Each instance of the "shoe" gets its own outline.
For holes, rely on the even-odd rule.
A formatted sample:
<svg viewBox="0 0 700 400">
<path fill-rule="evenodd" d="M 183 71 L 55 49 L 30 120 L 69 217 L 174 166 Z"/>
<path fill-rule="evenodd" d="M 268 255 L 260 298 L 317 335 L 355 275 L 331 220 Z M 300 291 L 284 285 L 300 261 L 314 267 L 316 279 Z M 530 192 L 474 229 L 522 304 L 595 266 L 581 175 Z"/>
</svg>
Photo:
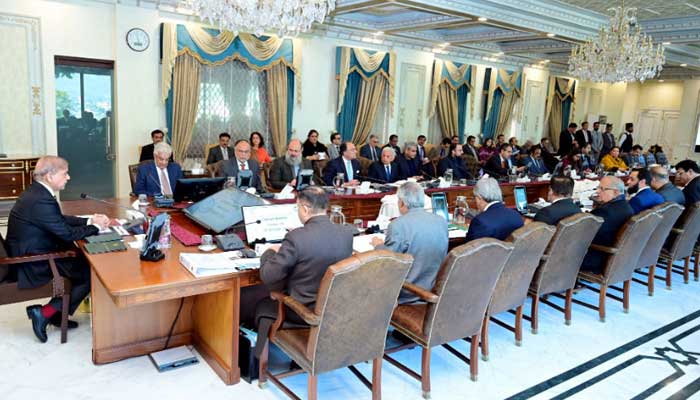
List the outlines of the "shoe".
<svg viewBox="0 0 700 400">
<path fill-rule="evenodd" d="M 27 316 L 32 322 L 32 327 L 35 334 L 38 339 L 43 343 L 47 342 L 47 337 L 46 328 L 49 322 L 49 319 L 44 317 L 41 312 L 42 306 L 40 305 L 34 305 L 26 308 Z"/>
<path fill-rule="evenodd" d="M 61 318 L 62 314 L 60 312 L 56 312 L 50 319 L 50 324 L 56 327 L 60 328 L 61 326 Z M 80 325 L 76 322 L 69 319 L 67 325 L 68 329 L 74 329 L 78 327 Z"/>
</svg>

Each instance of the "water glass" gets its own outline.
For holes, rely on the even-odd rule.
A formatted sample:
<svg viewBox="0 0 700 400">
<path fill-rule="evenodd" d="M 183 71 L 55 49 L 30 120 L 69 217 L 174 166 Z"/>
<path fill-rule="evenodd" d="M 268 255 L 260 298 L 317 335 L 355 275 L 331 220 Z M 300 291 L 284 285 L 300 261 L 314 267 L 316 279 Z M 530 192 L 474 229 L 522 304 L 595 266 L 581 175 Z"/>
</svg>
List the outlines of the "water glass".
<svg viewBox="0 0 700 400">
<path fill-rule="evenodd" d="M 213 245 L 213 239 L 212 235 L 208 234 L 205 234 L 201 236 L 201 245 L 204 246 L 209 246 Z"/>
</svg>

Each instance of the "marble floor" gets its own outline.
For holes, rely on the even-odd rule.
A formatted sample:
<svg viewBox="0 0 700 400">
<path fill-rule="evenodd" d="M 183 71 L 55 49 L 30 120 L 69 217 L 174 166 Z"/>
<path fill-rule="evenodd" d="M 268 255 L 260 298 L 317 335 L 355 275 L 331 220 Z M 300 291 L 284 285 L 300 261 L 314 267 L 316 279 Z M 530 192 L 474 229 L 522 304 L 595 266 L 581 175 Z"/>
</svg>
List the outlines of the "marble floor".
<svg viewBox="0 0 700 400">
<path fill-rule="evenodd" d="M 522 347 L 515 346 L 512 334 L 493 323 L 490 327 L 490 361 L 480 361 L 478 382 L 469 381 L 468 366 L 442 348 L 434 349 L 432 359 L 432 399 L 519 399 L 534 398 L 619 399 L 634 398 L 671 399 L 700 398 L 700 283 L 692 281 L 686 285 L 675 275 L 673 291 L 667 291 L 659 283 L 655 297 L 648 297 L 646 287 L 633 283 L 630 314 L 624 314 L 620 303 L 609 300 L 607 323 L 599 322 L 595 311 L 575 305 L 572 326 L 565 326 L 562 314 L 547 306 L 541 306 L 539 334 L 533 335 L 526 324 Z M 130 399 L 285 399 L 284 394 L 272 385 L 263 390 L 246 382 L 230 387 L 225 386 L 203 360 L 199 364 L 163 373 L 158 373 L 147 356 L 100 366 L 91 364 L 90 314 L 78 314 L 75 319 L 81 324 L 79 328 L 70 332 L 68 344 L 60 345 L 58 330 L 50 330 L 48 343 L 42 344 L 35 339 L 25 313 L 26 303 L 0 307 L 0 399 Z M 346 368 L 319 376 L 319 393 L 321 399 L 370 399 L 370 393 Z M 383 366 L 383 398 L 388 399 L 421 399 L 419 383 L 385 362 Z M 420 350 L 416 348 L 395 354 L 396 358 L 415 369 L 420 369 Z M 284 380 L 302 399 L 306 394 L 306 376 L 299 375 Z M 579 299 L 593 303 L 598 296 L 589 290 L 575 295 Z M 371 377 L 371 364 L 360 364 L 357 369 Z M 467 342 L 457 341 L 453 346 L 468 354 Z M 512 316 L 508 313 L 498 316 L 502 320 L 512 322 Z M 285 364 L 286 360 L 277 360 L 277 364 Z"/>
</svg>

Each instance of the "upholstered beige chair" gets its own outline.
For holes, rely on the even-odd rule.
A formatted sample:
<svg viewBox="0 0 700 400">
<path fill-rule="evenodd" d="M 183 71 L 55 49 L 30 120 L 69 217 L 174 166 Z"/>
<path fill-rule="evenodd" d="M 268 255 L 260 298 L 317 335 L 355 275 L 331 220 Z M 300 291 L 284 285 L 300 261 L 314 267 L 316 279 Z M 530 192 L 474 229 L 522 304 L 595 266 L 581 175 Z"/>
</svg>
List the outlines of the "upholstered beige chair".
<svg viewBox="0 0 700 400">
<path fill-rule="evenodd" d="M 660 256 L 660 260 L 666 263 L 666 272 L 665 276 L 666 288 L 670 290 L 672 284 L 673 262 L 680 259 L 684 259 L 684 267 L 682 271 L 676 271 L 683 274 L 684 282 L 688 284 L 689 278 L 689 268 L 690 258 L 694 251 L 695 244 L 700 233 L 700 201 L 699 203 L 688 205 L 681 216 L 678 219 L 679 223 L 677 227 L 671 230 L 668 243 L 661 251 Z"/>
<path fill-rule="evenodd" d="M 314 311 L 309 309 L 290 296 L 274 291 L 272 295 L 279 302 L 278 317 L 270 332 L 269 339 L 303 368 L 299 372 L 308 372 L 308 399 L 317 399 L 317 376 L 321 373 L 345 367 L 350 368 L 372 391 L 373 400 L 381 398 L 381 365 L 389 322 L 403 283 L 413 260 L 412 256 L 381 250 L 356 254 L 329 267 L 321 282 Z M 279 379 L 290 374 L 272 375 L 267 369 L 268 346 L 261 355 L 259 381 L 263 385 L 268 378 L 277 386 L 292 398 L 297 398 Z M 285 305 L 296 312 L 310 327 L 304 329 L 283 327 Z M 373 359 L 373 377 L 371 385 L 352 365 Z"/>
<path fill-rule="evenodd" d="M 530 285 L 529 294 L 532 298 L 531 313 L 531 330 L 534 335 L 538 332 L 539 303 L 541 302 L 563 312 L 565 316 L 565 322 L 568 326 L 571 322 L 572 295 L 582 261 L 592 241 L 603 222 L 602 218 L 586 213 L 579 213 L 563 219 L 558 223 L 556 232 L 543 255 Z M 547 300 L 541 298 L 551 294 L 559 296 L 561 292 L 566 292 L 564 308 Z"/>
<path fill-rule="evenodd" d="M 212 178 L 221 176 L 221 170 L 223 166 L 223 163 L 227 161 L 221 160 L 217 162 L 212 164 L 209 164 L 205 167 Z"/>
</svg>

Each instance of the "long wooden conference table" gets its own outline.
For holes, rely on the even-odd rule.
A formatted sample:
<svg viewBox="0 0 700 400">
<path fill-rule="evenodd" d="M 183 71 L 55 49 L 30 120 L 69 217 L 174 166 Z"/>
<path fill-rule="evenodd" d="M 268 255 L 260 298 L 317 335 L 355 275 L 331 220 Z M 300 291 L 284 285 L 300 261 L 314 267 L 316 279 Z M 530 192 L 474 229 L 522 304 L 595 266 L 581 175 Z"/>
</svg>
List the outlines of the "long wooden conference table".
<svg viewBox="0 0 700 400">
<path fill-rule="evenodd" d="M 182 308 L 168 346 L 193 345 L 216 373 L 227 384 L 237 384 L 241 378 L 238 364 L 239 342 L 240 288 L 260 283 L 257 271 L 237 272 L 195 279 L 179 262 L 180 252 L 198 252 L 197 247 L 187 247 L 173 238 L 171 248 L 166 250 L 164 259 L 157 262 L 141 261 L 137 250 L 91 255 L 84 251 L 83 244 L 79 244 L 91 266 L 92 330 L 93 347 L 92 356 L 94 364 L 102 364 L 147 354 L 164 349 L 169 332 L 182 301 Z M 364 195 L 332 195 L 330 203 L 342 205 L 346 218 L 351 221 L 357 218 L 376 219 L 384 193 Z M 76 215 L 102 213 L 111 217 L 126 216 L 120 207 L 91 200 L 62 201 L 63 213 Z M 453 204 L 457 196 L 465 196 L 473 204 L 472 186 L 463 186 L 444 189 L 428 189 L 427 193 L 446 192 L 449 204 Z M 166 210 L 178 225 L 198 235 L 206 233 L 204 229 L 190 220 L 177 210 Z M 525 183 L 530 203 L 541 197 L 546 197 L 548 182 Z M 504 200 L 509 206 L 514 206 L 513 189 L 516 184 L 502 184 Z M 127 207 L 134 199 L 116 199 L 116 203 Z"/>
</svg>

